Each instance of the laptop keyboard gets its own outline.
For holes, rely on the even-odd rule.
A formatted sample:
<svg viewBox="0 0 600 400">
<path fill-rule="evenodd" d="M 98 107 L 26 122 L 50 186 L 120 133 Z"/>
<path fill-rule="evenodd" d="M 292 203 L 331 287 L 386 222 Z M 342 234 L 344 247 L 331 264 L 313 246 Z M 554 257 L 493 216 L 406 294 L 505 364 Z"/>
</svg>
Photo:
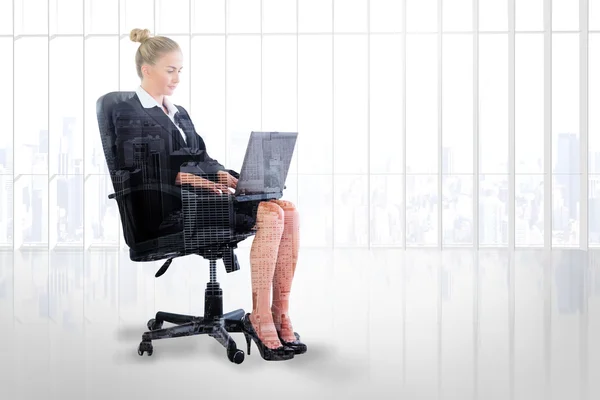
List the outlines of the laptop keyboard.
<svg viewBox="0 0 600 400">
<path fill-rule="evenodd" d="M 238 202 L 255 201 L 267 200 L 274 199 L 278 199 L 282 197 L 282 193 L 280 192 L 276 192 L 274 193 L 251 194 L 242 194 L 234 196 L 234 201 Z"/>
</svg>

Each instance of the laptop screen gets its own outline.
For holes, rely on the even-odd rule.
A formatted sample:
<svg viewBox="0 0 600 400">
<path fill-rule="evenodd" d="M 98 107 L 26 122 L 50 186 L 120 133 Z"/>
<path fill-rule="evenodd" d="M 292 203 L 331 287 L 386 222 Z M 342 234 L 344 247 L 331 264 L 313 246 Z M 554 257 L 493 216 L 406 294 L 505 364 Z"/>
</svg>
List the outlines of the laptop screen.
<svg viewBox="0 0 600 400">
<path fill-rule="evenodd" d="M 244 160 L 236 188 L 236 194 L 250 194 L 273 193 L 282 192 L 289 169 L 294 150 L 297 137 L 297 132 L 251 132 Z"/>
</svg>

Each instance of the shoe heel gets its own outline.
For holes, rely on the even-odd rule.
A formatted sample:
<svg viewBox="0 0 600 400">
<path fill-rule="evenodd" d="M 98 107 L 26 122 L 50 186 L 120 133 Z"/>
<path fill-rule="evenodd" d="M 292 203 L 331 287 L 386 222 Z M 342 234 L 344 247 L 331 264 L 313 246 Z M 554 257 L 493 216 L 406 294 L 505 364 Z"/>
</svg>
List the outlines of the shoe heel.
<svg viewBox="0 0 600 400">
<path fill-rule="evenodd" d="M 246 340 L 247 346 L 247 354 L 250 355 L 251 353 L 251 340 L 252 340 L 250 336 L 247 332 L 243 331 Z"/>
</svg>

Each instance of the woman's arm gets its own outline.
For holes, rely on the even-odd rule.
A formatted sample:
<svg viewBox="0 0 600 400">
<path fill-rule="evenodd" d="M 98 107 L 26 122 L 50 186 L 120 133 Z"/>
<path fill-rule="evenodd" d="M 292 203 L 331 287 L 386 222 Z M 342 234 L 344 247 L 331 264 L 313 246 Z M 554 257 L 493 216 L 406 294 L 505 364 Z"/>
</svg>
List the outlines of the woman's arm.
<svg viewBox="0 0 600 400">
<path fill-rule="evenodd" d="M 217 194 L 228 193 L 227 186 L 222 184 L 216 183 L 193 174 L 185 172 L 180 172 L 177 174 L 176 183 L 178 185 L 188 185 L 204 189 Z"/>
<path fill-rule="evenodd" d="M 177 191 L 176 182 L 179 171 L 179 167 L 174 167 L 171 162 L 170 158 L 171 148 L 168 148 L 168 141 L 164 140 L 166 131 L 149 115 L 142 111 L 136 109 L 130 104 L 123 102 L 115 106 L 112 117 L 115 130 L 115 141 L 114 145 L 116 157 L 115 163 L 116 169 L 140 169 L 145 163 L 148 167 L 151 159 L 143 160 L 134 160 L 134 143 L 138 141 L 150 140 L 151 147 L 160 148 L 164 149 L 163 153 L 159 154 L 158 161 L 160 164 L 160 169 L 152 168 L 152 172 L 158 172 L 160 176 L 154 176 L 155 179 L 160 179 L 161 184 L 170 186 Z M 148 177 L 146 173 L 142 175 Z"/>
<path fill-rule="evenodd" d="M 177 106 L 180 111 L 184 114 L 198 140 L 199 144 L 199 149 L 204 151 L 205 157 L 203 162 L 214 167 L 210 169 L 221 171 L 226 171 L 237 179 L 239 177 L 239 173 L 233 170 L 226 169 L 218 160 L 211 158 L 206 149 L 206 144 L 202 138 L 197 132 L 189 114 L 185 108 L 181 106 Z"/>
</svg>

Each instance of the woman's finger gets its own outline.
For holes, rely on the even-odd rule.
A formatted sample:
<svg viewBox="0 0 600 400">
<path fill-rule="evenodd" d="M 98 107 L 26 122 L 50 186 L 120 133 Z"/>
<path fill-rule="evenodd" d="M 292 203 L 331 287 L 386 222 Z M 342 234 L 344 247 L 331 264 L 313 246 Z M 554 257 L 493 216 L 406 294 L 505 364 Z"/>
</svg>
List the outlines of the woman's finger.
<svg viewBox="0 0 600 400">
<path fill-rule="evenodd" d="M 211 182 L 211 185 L 209 187 L 210 190 L 215 193 L 220 193 L 220 191 L 219 184 Z"/>
<path fill-rule="evenodd" d="M 222 192 L 224 189 L 224 185 L 217 183 L 215 183 L 213 187 L 214 187 L 214 190 L 218 193 Z"/>
</svg>

